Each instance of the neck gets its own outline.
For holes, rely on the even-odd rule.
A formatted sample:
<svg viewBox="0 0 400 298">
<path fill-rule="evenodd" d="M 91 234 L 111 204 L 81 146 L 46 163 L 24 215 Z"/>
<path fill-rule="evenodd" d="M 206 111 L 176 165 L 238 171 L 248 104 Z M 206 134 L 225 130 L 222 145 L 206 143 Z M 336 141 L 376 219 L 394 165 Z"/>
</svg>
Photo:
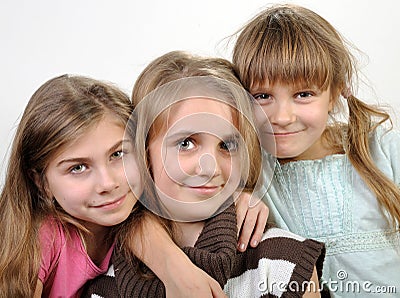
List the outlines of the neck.
<svg viewBox="0 0 400 298">
<path fill-rule="evenodd" d="M 109 235 L 110 227 L 98 226 L 99 225 L 94 226 L 86 225 L 85 226 L 89 231 L 91 233 L 86 233 L 82 236 L 85 247 L 88 254 L 94 263 L 98 266 L 101 264 L 110 248 L 112 244 L 113 240 Z"/>
<path fill-rule="evenodd" d="M 177 226 L 179 230 L 177 240 L 178 245 L 181 247 L 194 247 L 195 244 L 199 236 L 203 229 L 204 225 L 204 221 L 199 221 L 197 222 L 179 222 L 178 221 Z"/>
<path fill-rule="evenodd" d="M 280 164 L 284 164 L 289 162 L 303 160 L 317 160 L 325 158 L 327 156 L 337 154 L 343 154 L 345 153 L 343 148 L 334 147 L 332 146 L 328 146 L 325 144 L 321 143 L 317 148 L 316 150 L 310 150 L 307 152 L 295 157 L 291 158 L 278 158 L 278 160 Z"/>
</svg>

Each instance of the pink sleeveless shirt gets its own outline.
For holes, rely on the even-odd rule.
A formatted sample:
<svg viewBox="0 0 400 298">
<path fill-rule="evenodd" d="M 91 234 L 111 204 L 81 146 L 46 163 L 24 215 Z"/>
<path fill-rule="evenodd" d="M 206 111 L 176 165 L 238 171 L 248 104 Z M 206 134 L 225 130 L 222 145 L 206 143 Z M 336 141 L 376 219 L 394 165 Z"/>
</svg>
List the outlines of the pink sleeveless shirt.
<svg viewBox="0 0 400 298">
<path fill-rule="evenodd" d="M 39 278 L 43 285 L 43 296 L 48 297 L 79 297 L 80 291 L 83 285 L 89 280 L 107 271 L 114 245 L 109 250 L 106 256 L 99 267 L 95 265 L 88 255 L 78 234 L 74 229 L 71 229 L 68 236 L 62 228 L 60 223 L 54 220 L 46 220 L 40 230 L 40 236 L 42 260 L 39 272 Z"/>
</svg>

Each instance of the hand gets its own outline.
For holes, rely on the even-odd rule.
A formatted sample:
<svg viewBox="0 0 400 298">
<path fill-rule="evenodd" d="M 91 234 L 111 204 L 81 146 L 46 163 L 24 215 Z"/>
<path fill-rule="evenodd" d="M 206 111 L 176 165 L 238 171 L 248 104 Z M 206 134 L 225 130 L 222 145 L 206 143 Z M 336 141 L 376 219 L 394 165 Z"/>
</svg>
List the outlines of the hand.
<svg viewBox="0 0 400 298">
<path fill-rule="evenodd" d="M 167 280 L 164 280 L 164 284 L 166 289 L 166 298 L 184 298 L 188 297 L 201 298 L 205 297 L 224 298 L 228 298 L 220 287 L 219 283 L 212 278 L 205 272 L 194 265 L 188 260 L 190 262 L 180 262 L 172 267 L 174 271 Z M 175 273 L 179 272 L 179 274 Z"/>
<path fill-rule="evenodd" d="M 314 265 L 313 273 L 307 288 L 303 296 L 301 297 L 306 298 L 317 298 L 321 297 L 319 285 L 319 279 L 317 273 L 316 267 Z"/>
<path fill-rule="evenodd" d="M 269 213 L 269 209 L 261 199 L 247 192 L 242 192 L 236 202 L 238 233 L 239 238 L 238 243 L 238 250 L 242 252 L 245 251 L 249 243 L 251 237 L 250 246 L 255 248 L 259 243 L 262 237 L 267 221 Z"/>
<path fill-rule="evenodd" d="M 36 288 L 34 293 L 33 298 L 38 298 L 42 297 L 43 286 L 42 282 L 38 279 Z"/>
<path fill-rule="evenodd" d="M 131 241 L 129 242 L 131 250 L 157 275 L 164 284 L 167 298 L 183 298 L 190 297 L 201 298 L 206 297 L 227 298 L 220 286 L 218 282 L 213 279 L 203 271 L 194 265 L 188 257 L 172 240 L 155 216 L 148 214 L 145 218 L 141 232 L 146 232 L 145 237 L 135 232 L 132 236 Z"/>
</svg>

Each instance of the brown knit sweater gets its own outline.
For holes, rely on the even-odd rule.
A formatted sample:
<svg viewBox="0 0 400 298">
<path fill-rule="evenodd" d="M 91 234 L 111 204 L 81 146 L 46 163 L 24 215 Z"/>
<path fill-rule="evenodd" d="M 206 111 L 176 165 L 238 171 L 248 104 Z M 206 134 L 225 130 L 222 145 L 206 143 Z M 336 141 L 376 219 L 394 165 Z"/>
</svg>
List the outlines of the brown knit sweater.
<svg viewBox="0 0 400 298">
<path fill-rule="evenodd" d="M 301 297 L 305 290 L 291 291 L 287 286 L 283 292 L 281 288 L 275 290 L 273 288 L 266 290 L 264 281 L 269 284 L 276 282 L 280 287 L 284 284 L 288 285 L 294 282 L 300 285 L 305 281 L 310 280 L 314 266 L 317 266 L 318 275 L 321 276 L 324 253 L 324 245 L 318 242 L 301 238 L 288 232 L 278 229 L 269 229 L 264 235 L 263 239 L 257 248 L 249 248 L 243 253 L 238 253 L 236 247 L 237 241 L 236 208 L 232 205 L 223 212 L 206 221 L 205 225 L 194 247 L 186 247 L 182 248 L 191 260 L 198 266 L 219 282 L 229 297 L 247 297 L 255 295 L 259 297 Z M 122 255 L 115 250 L 109 272 L 97 278 L 89 283 L 83 297 L 165 297 L 165 287 L 157 277 L 148 278 L 138 273 Z"/>
</svg>

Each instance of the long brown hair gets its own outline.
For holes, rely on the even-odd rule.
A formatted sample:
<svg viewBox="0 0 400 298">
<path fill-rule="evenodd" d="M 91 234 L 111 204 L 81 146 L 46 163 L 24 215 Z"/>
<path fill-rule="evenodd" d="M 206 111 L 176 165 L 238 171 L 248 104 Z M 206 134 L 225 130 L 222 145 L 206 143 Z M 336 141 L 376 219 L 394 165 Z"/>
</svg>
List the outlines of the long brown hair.
<svg viewBox="0 0 400 298">
<path fill-rule="evenodd" d="M 79 229 L 83 229 L 78 221 L 62 210 L 46 192 L 46 180 L 45 175 L 46 169 L 53 156 L 66 145 L 75 140 L 82 134 L 102 119 L 106 113 L 111 113 L 120 119 L 122 126 L 126 124 L 132 111 L 132 106 L 128 96 L 113 85 L 84 77 L 64 75 L 49 80 L 40 87 L 32 96 L 25 109 L 17 129 L 13 142 L 4 185 L 0 199 L 0 237 L 2 241 L 0 253 L 0 297 L 31 297 L 37 284 L 40 259 L 40 245 L 38 239 L 38 232 L 42 220 L 48 216 L 52 216 L 65 225 L 72 225 Z"/>
<path fill-rule="evenodd" d="M 388 210 L 391 216 L 391 220 L 400 222 L 400 190 L 385 174 L 380 171 L 372 159 L 369 144 L 369 138 L 378 126 L 391 118 L 383 109 L 362 102 L 354 94 L 353 86 L 357 78 L 356 61 L 349 49 L 349 45 L 339 33 L 328 21 L 309 9 L 294 5 L 274 5 L 262 11 L 240 30 L 233 52 L 233 62 L 239 77 L 245 88 L 249 90 L 255 87 L 260 86 L 267 81 L 271 84 L 278 82 L 300 85 L 316 85 L 323 91 L 330 88 L 332 100 L 336 114 L 332 113 L 332 119 L 344 110 L 347 101 L 348 115 L 348 122 L 333 121 L 328 126 L 323 136 L 326 143 L 336 152 L 345 151 L 354 167 L 375 194 L 381 206 Z"/>
</svg>

